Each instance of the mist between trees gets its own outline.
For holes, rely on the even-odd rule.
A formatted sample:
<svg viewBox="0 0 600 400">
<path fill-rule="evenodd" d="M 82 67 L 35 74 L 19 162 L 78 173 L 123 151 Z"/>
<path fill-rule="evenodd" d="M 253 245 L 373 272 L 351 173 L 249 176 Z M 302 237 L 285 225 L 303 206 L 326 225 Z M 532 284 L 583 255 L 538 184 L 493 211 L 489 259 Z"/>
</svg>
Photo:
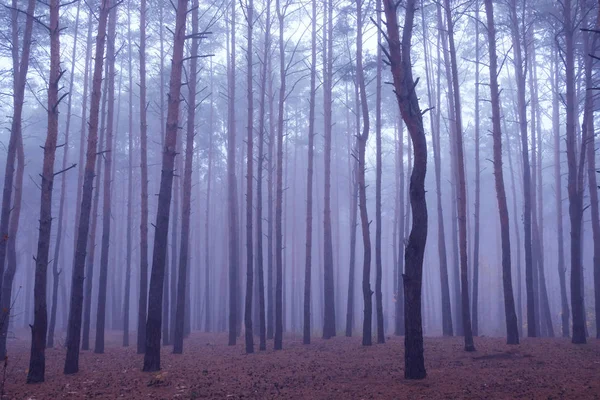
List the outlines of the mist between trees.
<svg viewBox="0 0 600 400">
<path fill-rule="evenodd" d="M 11 352 L 9 335 L 28 337 L 31 323 L 31 357 L 27 382 L 45 380 L 45 348 L 66 346 L 65 374 L 79 372 L 79 350 L 105 351 L 105 331 L 122 331 L 124 346 L 136 346 L 146 372 L 160 370 L 160 347 L 172 345 L 174 354 L 185 351 L 185 338 L 193 331 L 228 332 L 230 346 L 243 340 L 247 354 L 272 346 L 285 351 L 285 333 L 301 333 L 305 344 L 322 337 L 362 335 L 362 344 L 383 343 L 391 335 L 405 335 L 405 378 L 424 379 L 423 336 L 464 336 L 466 351 L 476 350 L 478 336 L 506 336 L 508 344 L 518 344 L 521 337 L 570 336 L 575 344 L 600 335 L 600 229 L 595 139 L 597 112 L 600 5 L 593 0 L 477 0 L 335 1 L 249 0 L 225 2 L 208 0 L 125 0 L 63 1 L 7 0 L 1 10 L 0 93 L 3 193 L 0 220 L 1 333 L 0 356 Z"/>
</svg>

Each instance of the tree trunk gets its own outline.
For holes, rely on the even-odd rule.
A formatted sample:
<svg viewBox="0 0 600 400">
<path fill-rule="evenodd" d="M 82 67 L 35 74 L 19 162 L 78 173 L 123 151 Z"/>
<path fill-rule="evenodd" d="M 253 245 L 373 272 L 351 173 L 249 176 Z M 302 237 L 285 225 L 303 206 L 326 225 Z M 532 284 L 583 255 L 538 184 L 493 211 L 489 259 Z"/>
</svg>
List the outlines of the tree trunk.
<svg viewBox="0 0 600 400">
<path fill-rule="evenodd" d="M 414 167 L 411 174 L 410 195 L 413 219 L 411 232 L 406 246 L 405 255 L 406 270 L 403 276 L 404 290 L 406 334 L 405 341 L 405 379 L 424 379 L 426 375 L 423 353 L 423 337 L 421 307 L 421 293 L 424 253 L 427 235 L 428 220 L 424 185 L 427 165 L 427 146 L 421 110 L 419 106 L 413 78 L 410 52 L 411 48 L 412 30 L 414 24 L 415 0 L 407 0 L 405 4 L 406 11 L 401 42 L 400 38 L 397 11 L 399 4 L 389 0 L 384 0 L 384 8 L 387 22 L 386 27 L 390 46 L 388 55 L 398 102 L 401 113 L 412 139 L 414 151 Z"/>
<path fill-rule="evenodd" d="M 517 85 L 518 109 L 518 117 L 522 148 L 523 178 L 524 206 L 523 218 L 524 224 L 525 265 L 526 275 L 527 309 L 527 328 L 529 337 L 537 337 L 536 324 L 536 305 L 534 299 L 532 240 L 531 179 L 528 144 L 525 88 L 526 78 L 526 72 L 521 49 L 522 43 L 522 34 L 520 31 L 522 28 L 517 15 L 517 4 L 516 0 L 512 0 L 510 10 L 511 30 L 513 46 L 514 60 L 513 59 Z"/>
<path fill-rule="evenodd" d="M 53 260 L 52 261 L 53 266 L 52 270 L 53 274 L 52 302 L 50 318 L 50 322 L 47 335 L 47 348 L 54 348 L 54 335 L 56 323 L 58 296 L 59 278 L 64 269 L 59 269 L 58 265 L 58 261 L 60 257 L 60 250 L 63 233 L 64 207 L 66 190 L 66 176 L 63 175 L 61 181 L 61 187 L 58 220 Z M 70 130 L 74 73 L 77 45 L 79 22 L 80 2 L 77 6 L 75 25 L 75 32 L 73 41 L 72 60 L 70 74 L 66 124 L 64 150 L 61 170 L 66 172 L 68 160 L 69 138 Z"/>
<path fill-rule="evenodd" d="M 440 131 L 441 107 L 441 75 L 439 72 L 436 77 L 436 85 L 435 94 L 436 100 L 434 114 L 430 120 L 432 135 L 432 141 L 434 156 L 434 162 L 436 186 L 437 213 L 438 231 L 438 253 L 440 270 L 440 274 L 442 325 L 442 331 L 444 336 L 453 336 L 452 314 L 448 276 L 448 269 L 446 245 L 442 196 L 441 185 L 441 166 Z M 424 49 L 426 66 L 427 76 L 427 87 L 429 104 L 433 104 L 433 98 L 432 91 L 433 72 L 430 66 L 430 57 L 428 57 L 428 52 L 429 48 L 426 41 L 424 41 Z M 437 35 L 437 71 L 440 71 L 440 35 Z M 426 28 L 424 15 L 422 15 L 422 23 L 423 31 L 426 32 Z M 405 243 L 402 239 L 401 243 L 402 249 Z M 401 195 L 401 202 L 404 203 L 404 197 Z M 402 188 L 404 187 L 403 178 L 402 180 Z M 421 0 L 421 5 L 423 5 L 423 0 Z"/>
<path fill-rule="evenodd" d="M 269 113 L 269 132 L 267 165 L 268 171 L 268 192 L 267 197 L 268 207 L 267 214 L 268 212 L 267 246 L 268 250 L 267 257 L 267 310 L 266 321 L 267 339 L 273 339 L 274 331 L 274 290 L 273 283 L 274 277 L 273 272 L 274 262 L 274 253 L 273 249 L 274 239 L 274 201 L 273 197 L 274 175 L 274 151 L 276 139 L 275 136 L 275 122 L 274 105 L 273 82 L 272 57 L 268 57 L 268 73 L 270 77 L 268 85 Z"/>
<path fill-rule="evenodd" d="M 453 90 L 455 111 L 454 115 L 455 121 L 456 158 L 458 170 L 458 179 L 457 198 L 458 214 L 459 234 L 461 285 L 462 311 L 463 329 L 465 340 L 465 351 L 475 351 L 471 323 L 468 280 L 467 237 L 466 188 L 462 122 L 460 102 L 460 96 L 456 55 L 454 40 L 454 30 L 449 0 L 445 0 L 446 20 L 448 32 L 449 46 L 451 65 Z"/>
<path fill-rule="evenodd" d="M 60 67 L 60 39 L 59 18 L 59 0 L 51 0 L 49 5 L 50 59 L 50 70 L 48 82 L 48 124 L 46 141 L 43 148 L 44 154 L 42 176 L 38 243 L 37 247 L 34 292 L 34 322 L 31 328 L 31 348 L 29 368 L 27 378 L 27 383 L 34 383 L 45 382 L 45 356 L 47 325 L 47 310 L 46 299 L 47 271 L 50 242 L 52 218 L 52 194 L 54 178 L 54 164 L 58 137 L 59 97 L 59 82 L 62 75 Z"/>
<path fill-rule="evenodd" d="M 323 28 L 325 38 L 323 45 L 324 72 L 323 77 L 324 105 L 324 136 L 325 140 L 324 155 L 324 272 L 324 315 L 323 338 L 328 339 L 336 335 L 335 322 L 335 299 L 334 284 L 333 261 L 333 251 L 331 221 L 331 164 L 332 142 L 332 74 L 333 54 L 332 50 L 333 34 L 332 12 L 333 8 L 332 0 L 324 0 L 324 13 L 327 14 L 327 28 Z"/>
<path fill-rule="evenodd" d="M 181 244 L 179 258 L 179 267 L 177 285 L 177 295 L 173 344 L 173 354 L 181 354 L 183 350 L 184 327 L 186 307 L 186 294 L 188 275 L 189 244 L 190 228 L 192 174 L 194 151 L 195 124 L 196 104 L 197 70 L 199 35 L 198 28 L 198 0 L 193 0 L 192 5 L 192 38 L 190 52 L 190 65 L 188 78 L 187 119 L 187 124 L 183 189 L 182 221 L 181 228 Z"/>
<path fill-rule="evenodd" d="M 205 218 L 205 294 L 205 331 L 210 333 L 213 329 L 213 320 L 211 310 L 211 301 L 210 303 L 211 293 L 210 288 L 212 283 L 210 280 L 210 264 L 211 260 L 210 255 L 210 233 L 211 197 L 212 170 L 213 168 L 213 146 L 214 126 L 213 122 L 214 106 L 214 96 L 211 95 L 210 114 L 209 119 L 209 133 L 208 156 L 207 183 L 206 205 Z M 211 90 L 211 94 L 213 93 L 213 58 L 210 59 Z"/>
<path fill-rule="evenodd" d="M 165 142 L 163 153 L 161 180 L 158 201 L 155 236 L 153 250 L 153 262 L 150 283 L 148 317 L 146 328 L 146 348 L 143 367 L 143 371 L 155 371 L 160 370 L 160 353 L 161 325 L 162 321 L 161 308 L 163 301 L 163 288 L 166 260 L 167 239 L 169 224 L 169 211 L 172 191 L 175 163 L 181 89 L 181 79 L 186 25 L 187 5 L 187 0 L 178 0 L 176 14 L 176 21 L 174 33 L 173 58 L 172 58 Z"/>
<path fill-rule="evenodd" d="M 366 198 L 366 184 L 365 180 L 366 160 L 366 146 L 369 135 L 369 113 L 362 61 L 362 4 L 361 0 L 357 0 L 357 42 L 356 51 L 357 83 L 360 93 L 360 100 L 363 123 L 362 133 L 357 138 L 358 157 L 357 176 L 357 180 L 359 196 L 359 206 L 362 232 L 363 242 L 363 269 L 362 286 L 364 305 L 363 332 L 362 344 L 365 346 L 372 344 L 372 291 L 370 286 L 371 264 L 371 246 Z"/>
<path fill-rule="evenodd" d="M 117 18 L 116 8 L 112 8 L 109 16 L 107 42 L 107 57 L 108 73 L 107 78 L 108 94 L 107 117 L 106 150 L 104 157 L 103 207 L 103 217 L 102 240 L 99 277 L 98 296 L 95 345 L 94 352 L 101 355 L 104 351 L 104 341 L 106 313 L 106 299 L 107 285 L 111 219 L 112 173 L 113 140 L 114 130 L 114 117 L 115 95 L 114 81 L 115 71 L 115 42 Z"/>
<path fill-rule="evenodd" d="M 228 190 L 228 206 L 229 210 L 228 217 L 229 239 L 229 346 L 235 345 L 237 337 L 237 329 L 239 298 L 238 288 L 239 284 L 238 222 L 237 215 L 237 181 L 235 168 L 236 164 L 235 159 L 236 147 L 235 143 L 236 137 L 235 102 L 235 65 L 236 61 L 235 52 L 236 48 L 235 41 L 235 22 L 236 12 L 235 8 L 236 2 L 231 2 L 231 56 L 228 60 L 228 133 L 227 156 Z"/>
<path fill-rule="evenodd" d="M 377 63 L 376 86 L 376 160 L 377 164 L 376 169 L 376 242 L 375 246 L 376 258 L 376 287 L 375 291 L 376 299 L 377 331 L 377 343 L 385 343 L 383 308 L 382 281 L 382 255 L 381 251 L 382 241 L 381 195 L 382 187 L 382 137 L 381 128 L 382 124 L 381 117 L 381 90 L 382 84 L 381 37 L 381 31 L 377 29 Z M 377 24 L 381 26 L 381 0 L 377 1 Z"/>
<path fill-rule="evenodd" d="M 2 207 L 0 211 L 0 283 L 4 276 L 4 268 L 8 242 L 11 238 L 9 231 L 10 214 L 12 208 L 11 201 L 14 184 L 15 161 L 17 153 L 19 138 L 22 134 L 22 114 L 26 81 L 29 64 L 35 6 L 36 0 L 28 0 L 27 16 L 23 38 L 23 44 L 20 63 L 14 72 L 15 80 L 13 84 L 14 88 L 13 101 L 13 111 L 7 155 L 2 198 Z M 18 56 L 18 42 L 13 40 L 13 59 Z M 12 16 L 13 20 L 13 24 L 17 23 L 16 19 L 18 14 L 15 10 Z M 13 6 L 18 5 L 13 2 Z M 13 70 L 15 66 L 13 63 Z"/>
<path fill-rule="evenodd" d="M 277 135 L 276 188 L 275 227 L 275 253 L 276 275 L 275 302 L 275 317 L 274 350 L 282 350 L 283 322 L 283 235 L 282 227 L 283 209 L 283 140 L 284 106 L 286 86 L 285 61 L 285 53 L 283 33 L 284 33 L 284 14 L 281 9 L 280 0 L 276 0 L 276 11 L 279 23 L 279 34 L 280 82 L 278 108 Z"/>
<path fill-rule="evenodd" d="M 575 41 L 575 28 L 572 18 L 572 9 L 571 0 L 565 0 L 563 7 L 565 47 L 566 95 L 565 99 L 566 107 L 566 146 L 567 152 L 569 213 L 571 226 L 571 241 L 570 245 L 571 259 L 571 301 L 573 322 L 572 335 L 572 342 L 578 344 L 586 343 L 586 336 L 584 318 L 584 308 L 582 278 L 582 255 L 581 240 L 583 205 L 583 165 L 585 158 L 585 151 L 580 151 L 580 159 L 578 163 L 576 152 L 577 138 L 577 103 L 575 89 L 575 53 L 574 49 Z M 582 140 L 582 148 L 585 148 L 585 140 Z M 586 128 L 586 120 L 582 126 Z"/>
<path fill-rule="evenodd" d="M 502 256 L 502 271 L 504 294 L 504 301 L 507 335 L 507 344 L 519 344 L 519 334 L 513 294 L 511 270 L 510 233 L 509 216 L 504 183 L 502 163 L 502 134 L 500 121 L 501 117 L 499 97 L 497 56 L 496 47 L 496 34 L 494 22 L 492 0 L 485 0 L 488 35 L 490 66 L 490 84 L 493 125 L 492 133 L 493 137 L 494 165 L 495 182 L 501 230 Z"/>
</svg>

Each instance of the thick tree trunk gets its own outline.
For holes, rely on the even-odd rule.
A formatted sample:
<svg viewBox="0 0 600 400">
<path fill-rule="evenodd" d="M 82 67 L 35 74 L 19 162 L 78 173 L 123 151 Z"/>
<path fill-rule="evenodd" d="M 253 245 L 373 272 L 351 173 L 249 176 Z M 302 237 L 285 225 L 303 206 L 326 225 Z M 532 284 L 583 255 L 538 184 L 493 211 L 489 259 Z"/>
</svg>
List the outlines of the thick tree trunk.
<svg viewBox="0 0 600 400">
<path fill-rule="evenodd" d="M 364 306 L 363 329 L 363 335 L 362 344 L 365 346 L 372 344 L 372 291 L 370 286 L 371 264 L 371 244 L 369 228 L 370 223 L 368 218 L 366 198 L 366 184 L 365 180 L 366 160 L 366 147 L 369 135 L 369 114 L 362 60 L 362 0 L 357 0 L 357 42 L 356 51 L 357 83 L 360 93 L 360 100 L 363 123 L 362 133 L 358 135 L 357 140 L 358 156 L 357 177 L 359 204 L 363 243 L 363 269 L 362 286 Z"/>
<path fill-rule="evenodd" d="M 51 0 L 49 5 L 50 59 L 50 70 L 48 82 L 48 101 L 47 106 L 48 122 L 47 135 L 43 150 L 44 151 L 41 190 L 41 195 L 38 242 L 37 247 L 34 292 L 34 321 L 31 327 L 31 348 L 29 368 L 27 378 L 27 383 L 34 383 L 45 382 L 45 356 L 47 325 L 47 314 L 46 295 L 47 275 L 52 219 L 52 193 L 55 174 L 54 165 L 58 137 L 59 97 L 59 82 L 62 75 L 60 67 L 60 39 L 59 18 L 59 0 Z"/>
<path fill-rule="evenodd" d="M 163 301 L 163 288 L 166 260 L 167 239 L 169 224 L 169 209 L 171 200 L 175 163 L 177 135 L 178 130 L 181 87 L 181 80 L 186 24 L 187 6 L 188 0 L 178 0 L 176 14 L 176 21 L 174 33 L 173 58 L 172 58 L 165 142 L 163 153 L 161 180 L 158 201 L 155 236 L 153 250 L 153 262 L 150 283 L 148 317 L 146 328 L 146 348 L 143 367 L 143 371 L 155 371 L 160 370 L 160 353 L 161 325 L 162 321 L 161 308 Z"/>
<path fill-rule="evenodd" d="M 445 0 L 446 20 L 448 30 L 449 48 L 451 62 L 452 80 L 455 110 L 455 133 L 456 147 L 455 145 L 458 177 L 457 198 L 459 231 L 460 267 L 463 331 L 465 340 L 465 351 L 475 351 L 472 331 L 470 311 L 468 278 L 467 241 L 466 184 L 465 176 L 464 155 L 462 122 L 460 100 L 459 82 L 454 39 L 454 30 L 452 17 L 449 0 Z"/>
<path fill-rule="evenodd" d="M 507 344 L 519 344 L 519 334 L 517 318 L 515 308 L 512 284 L 511 268 L 510 235 L 509 216 L 503 176 L 501 116 L 499 97 L 497 56 L 496 47 L 496 34 L 494 21 L 492 0 L 485 0 L 488 35 L 490 66 L 490 86 L 492 110 L 494 166 L 495 183 L 500 221 L 502 250 L 502 271 L 504 294 L 504 303 L 507 333 Z"/>
<path fill-rule="evenodd" d="M 392 72 L 394 86 L 400 110 L 412 139 L 414 147 L 414 164 L 410 184 L 410 196 L 413 218 L 411 231 L 405 251 L 406 270 L 403 276 L 404 290 L 406 334 L 405 341 L 405 379 L 422 379 L 426 377 L 423 352 L 423 335 L 421 309 L 421 291 L 424 253 L 427 235 L 428 219 L 424 185 L 427 165 L 427 146 L 421 110 L 419 106 L 413 78 L 410 52 L 411 48 L 412 30 L 414 24 L 415 0 L 407 0 L 405 4 L 406 10 L 402 40 L 400 38 L 397 11 L 399 4 L 391 0 L 384 0 L 384 8 L 387 22 L 386 26 L 390 48 L 388 56 Z"/>
</svg>

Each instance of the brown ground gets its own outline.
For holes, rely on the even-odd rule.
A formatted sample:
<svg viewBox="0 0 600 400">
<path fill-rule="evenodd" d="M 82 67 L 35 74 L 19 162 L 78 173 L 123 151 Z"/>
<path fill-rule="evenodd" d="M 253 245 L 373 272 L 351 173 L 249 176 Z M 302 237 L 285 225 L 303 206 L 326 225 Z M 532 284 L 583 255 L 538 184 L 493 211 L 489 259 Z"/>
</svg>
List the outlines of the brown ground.
<svg viewBox="0 0 600 400">
<path fill-rule="evenodd" d="M 600 341 L 593 339 L 586 345 L 573 345 L 565 339 L 525 339 L 520 346 L 507 346 L 501 338 L 476 338 L 477 353 L 463 352 L 461 338 L 427 338 L 425 355 L 428 377 L 421 381 L 408 381 L 403 378 L 403 339 L 390 336 L 385 345 L 362 347 L 359 338 L 338 337 L 328 341 L 315 338 L 310 346 L 301 345 L 301 337 L 285 337 L 283 351 L 277 352 L 270 350 L 250 355 L 245 355 L 241 343 L 234 347 L 226 346 L 226 336 L 195 333 L 184 342 L 184 355 L 172 355 L 169 348 L 164 349 L 161 373 L 144 373 L 140 371 L 142 356 L 135 354 L 135 347 L 123 348 L 118 346 L 120 340 L 116 334 L 111 337 L 105 355 L 82 351 L 79 374 L 69 376 L 62 375 L 65 349 L 51 349 L 47 351 L 46 383 L 26 386 L 25 379 L 29 356 L 28 342 L 24 340 L 11 340 L 5 392 L 8 398 L 23 399 L 47 399 L 122 398 L 129 399 L 214 398 L 357 399 L 419 398 L 430 399 L 516 399 L 600 399 Z"/>
</svg>

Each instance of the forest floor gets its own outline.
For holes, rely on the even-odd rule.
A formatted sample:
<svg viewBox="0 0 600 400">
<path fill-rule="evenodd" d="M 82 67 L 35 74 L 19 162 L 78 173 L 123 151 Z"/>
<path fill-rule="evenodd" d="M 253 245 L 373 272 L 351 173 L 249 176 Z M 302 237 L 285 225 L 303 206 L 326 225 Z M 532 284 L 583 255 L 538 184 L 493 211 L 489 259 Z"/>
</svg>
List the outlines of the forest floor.
<svg viewBox="0 0 600 400">
<path fill-rule="evenodd" d="M 387 344 L 362 347 L 360 338 L 339 337 L 326 341 L 316 337 L 310 346 L 303 345 L 301 336 L 285 336 L 283 351 L 274 352 L 270 340 L 267 351 L 259 352 L 257 339 L 255 355 L 244 354 L 243 338 L 233 347 L 227 346 L 227 335 L 194 333 L 184 343 L 184 355 L 172 355 L 170 347 L 165 347 L 162 354 L 162 372 L 145 374 L 141 369 L 143 356 L 136 354 L 135 345 L 126 348 L 120 347 L 121 338 L 116 332 L 109 334 L 105 355 L 82 350 L 79 374 L 67 376 L 62 374 L 65 352 L 64 348 L 47 349 L 46 383 L 25 385 L 29 356 L 29 340 L 11 339 L 8 344 L 10 353 L 6 370 L 5 399 L 146 399 L 200 399 L 204 398 L 259 399 L 279 398 L 290 399 L 510 399 L 600 399 L 600 341 L 590 338 L 588 345 L 572 345 L 568 339 L 523 339 L 520 346 L 507 346 L 502 338 L 475 338 L 476 352 L 463 352 L 462 338 L 425 338 L 427 378 L 420 381 L 404 380 L 403 338 L 387 337 Z"/>
</svg>

